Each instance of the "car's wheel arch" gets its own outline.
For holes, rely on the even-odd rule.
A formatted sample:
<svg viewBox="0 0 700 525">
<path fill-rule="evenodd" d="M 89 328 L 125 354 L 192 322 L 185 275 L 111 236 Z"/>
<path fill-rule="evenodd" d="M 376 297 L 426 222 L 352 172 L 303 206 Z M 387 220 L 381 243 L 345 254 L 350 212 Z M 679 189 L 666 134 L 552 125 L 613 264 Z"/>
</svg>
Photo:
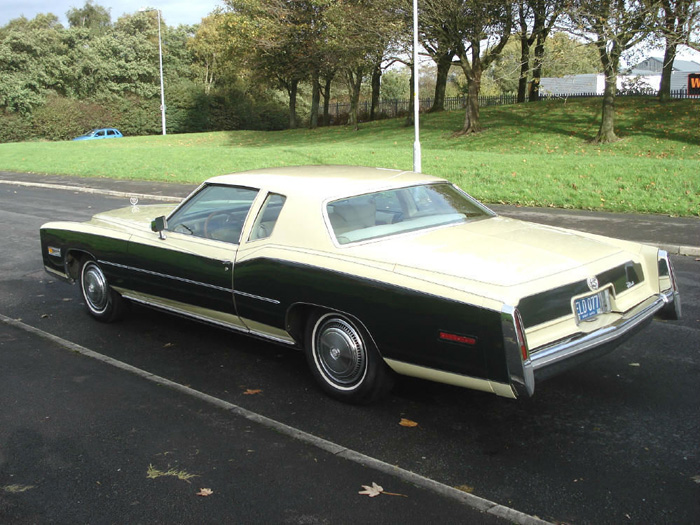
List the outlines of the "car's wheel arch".
<svg viewBox="0 0 700 525">
<path fill-rule="evenodd" d="M 307 334 L 306 334 L 308 322 L 311 317 L 319 316 L 325 313 L 331 313 L 346 317 L 353 323 L 362 329 L 365 336 L 369 338 L 371 343 L 382 358 L 381 350 L 368 327 L 356 316 L 348 312 L 332 307 L 317 304 L 300 302 L 294 304 L 288 309 L 286 317 L 286 330 L 292 337 L 300 349 L 303 349 Z"/>
<path fill-rule="evenodd" d="M 81 268 L 85 261 L 90 260 L 96 260 L 96 258 L 88 251 L 80 249 L 69 249 L 66 254 L 65 259 L 65 270 L 67 275 L 71 280 L 73 282 L 79 282 Z"/>
</svg>

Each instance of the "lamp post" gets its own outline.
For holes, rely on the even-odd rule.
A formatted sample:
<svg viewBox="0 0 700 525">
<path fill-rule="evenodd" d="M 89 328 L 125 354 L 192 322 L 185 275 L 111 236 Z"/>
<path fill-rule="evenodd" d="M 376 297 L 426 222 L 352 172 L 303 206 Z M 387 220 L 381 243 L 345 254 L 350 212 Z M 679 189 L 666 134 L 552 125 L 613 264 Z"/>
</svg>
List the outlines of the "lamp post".
<svg viewBox="0 0 700 525">
<path fill-rule="evenodd" d="M 414 140 L 413 157 L 413 171 L 420 174 L 422 170 L 421 161 L 421 148 L 419 134 L 419 105 L 420 101 L 419 94 L 419 79 L 418 56 L 418 0 L 413 0 L 413 61 L 414 93 L 414 132 L 415 136 Z"/>
<path fill-rule="evenodd" d="M 164 89 L 162 51 L 161 24 L 161 11 L 158 9 L 152 9 L 142 8 L 138 11 L 143 12 L 156 11 L 158 18 L 158 33 L 159 55 L 160 86 L 161 102 L 162 135 L 166 135 L 166 110 L 164 94 Z"/>
</svg>

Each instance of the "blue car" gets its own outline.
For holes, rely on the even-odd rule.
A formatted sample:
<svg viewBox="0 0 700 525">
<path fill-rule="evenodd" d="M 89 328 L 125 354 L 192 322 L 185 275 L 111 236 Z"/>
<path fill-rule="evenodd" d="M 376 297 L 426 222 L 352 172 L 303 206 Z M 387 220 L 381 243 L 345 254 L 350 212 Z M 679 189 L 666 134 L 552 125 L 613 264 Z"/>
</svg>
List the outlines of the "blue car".
<svg viewBox="0 0 700 525">
<path fill-rule="evenodd" d="M 85 140 L 107 139 L 114 138 L 119 138 L 123 137 L 122 133 L 118 130 L 114 128 L 102 128 L 98 129 L 95 129 L 85 134 L 80 136 L 73 139 L 74 141 Z"/>
</svg>

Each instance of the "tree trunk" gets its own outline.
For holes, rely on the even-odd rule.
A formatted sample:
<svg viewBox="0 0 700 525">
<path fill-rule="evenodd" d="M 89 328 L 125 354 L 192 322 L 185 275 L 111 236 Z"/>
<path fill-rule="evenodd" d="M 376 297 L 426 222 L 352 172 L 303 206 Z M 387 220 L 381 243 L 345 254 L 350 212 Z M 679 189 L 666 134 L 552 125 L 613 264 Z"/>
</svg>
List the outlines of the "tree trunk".
<svg viewBox="0 0 700 525">
<path fill-rule="evenodd" d="M 430 112 L 444 111 L 445 105 L 446 86 L 455 53 L 454 51 L 449 51 L 449 52 L 439 55 L 435 61 L 437 66 L 436 87 L 435 85 L 434 100 Z"/>
<path fill-rule="evenodd" d="M 382 72 L 381 67 L 381 63 L 375 64 L 372 74 L 371 85 L 372 91 L 371 96 L 370 121 L 375 120 L 377 110 L 379 106 L 380 99 L 381 81 Z"/>
<path fill-rule="evenodd" d="M 538 102 L 540 99 L 540 86 L 545 50 L 545 35 L 539 34 L 538 33 L 535 47 L 532 80 L 530 84 L 529 101 L 532 102 Z"/>
<path fill-rule="evenodd" d="M 465 115 L 464 125 L 461 134 L 477 133 L 482 130 L 480 122 L 479 105 L 479 100 L 481 72 L 478 72 L 478 76 L 476 71 L 473 73 L 475 74 L 474 78 L 468 78 L 468 92 Z"/>
<path fill-rule="evenodd" d="M 348 124 L 354 127 L 355 130 L 359 129 L 358 110 L 363 72 L 362 68 L 358 68 L 357 70 L 347 70 L 346 74 L 350 100 L 350 110 Z"/>
<path fill-rule="evenodd" d="M 410 81 L 409 96 L 409 107 L 405 122 L 405 126 L 409 127 L 414 125 L 414 109 L 415 101 L 414 76 L 414 68 L 412 64 L 409 65 L 411 73 L 409 83 Z"/>
<path fill-rule="evenodd" d="M 671 100 L 671 80 L 673 68 L 673 64 L 675 59 L 677 48 L 677 43 L 669 41 L 668 36 L 666 39 L 666 47 L 663 62 L 663 66 L 658 96 L 660 102 L 667 102 Z"/>
<path fill-rule="evenodd" d="M 294 130 L 297 126 L 297 122 L 296 107 L 297 98 L 298 80 L 292 80 L 289 86 L 288 92 L 289 96 L 289 128 Z"/>
<path fill-rule="evenodd" d="M 529 55 L 530 43 L 526 33 L 521 33 L 521 52 L 520 75 L 518 84 L 517 103 L 524 103 L 526 99 L 529 70 Z"/>
<path fill-rule="evenodd" d="M 333 75 L 326 77 L 325 82 L 325 87 L 323 90 L 323 100 L 324 98 L 323 107 L 324 107 L 323 122 L 324 126 L 330 126 L 330 117 L 329 108 L 330 110 L 331 86 Z"/>
<path fill-rule="evenodd" d="M 319 72 L 316 68 L 312 72 L 312 99 L 309 128 L 316 129 L 318 126 L 318 122 L 321 91 L 320 84 L 319 76 Z"/>
<path fill-rule="evenodd" d="M 601 125 L 597 135 L 593 141 L 597 143 L 611 143 L 619 140 L 614 130 L 615 120 L 615 98 L 617 87 L 617 74 L 619 62 L 619 57 L 605 53 L 600 55 L 604 67 L 605 79 L 605 86 L 603 100 Z"/>
</svg>

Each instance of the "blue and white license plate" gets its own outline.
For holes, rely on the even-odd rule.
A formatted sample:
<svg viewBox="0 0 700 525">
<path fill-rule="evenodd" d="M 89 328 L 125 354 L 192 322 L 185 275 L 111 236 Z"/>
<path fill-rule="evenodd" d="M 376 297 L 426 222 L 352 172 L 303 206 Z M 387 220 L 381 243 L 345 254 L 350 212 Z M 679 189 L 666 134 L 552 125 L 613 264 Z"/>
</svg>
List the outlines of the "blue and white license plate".
<svg viewBox="0 0 700 525">
<path fill-rule="evenodd" d="M 599 315 L 610 311 L 610 304 L 607 290 L 604 290 L 591 295 L 579 298 L 574 300 L 574 310 L 578 323 L 595 319 Z"/>
</svg>

